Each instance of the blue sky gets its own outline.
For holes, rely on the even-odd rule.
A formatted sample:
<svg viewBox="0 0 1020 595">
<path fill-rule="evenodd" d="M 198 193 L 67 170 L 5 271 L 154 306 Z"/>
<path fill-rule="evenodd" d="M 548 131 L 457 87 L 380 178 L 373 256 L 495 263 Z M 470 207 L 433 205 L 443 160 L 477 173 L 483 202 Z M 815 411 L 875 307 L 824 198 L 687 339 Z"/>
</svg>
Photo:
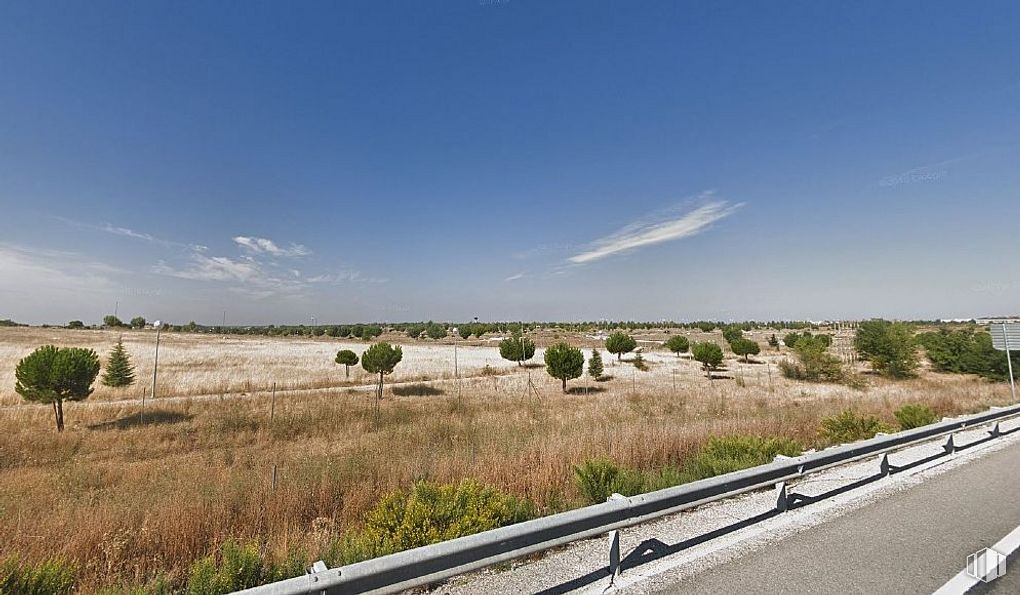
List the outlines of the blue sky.
<svg viewBox="0 0 1020 595">
<path fill-rule="evenodd" d="M 440 2 L 3 3 L 0 20 L 0 317 L 32 322 L 97 321 L 119 302 L 119 313 L 180 321 L 247 323 L 438 319 L 743 319 L 973 316 L 1016 313 L 1020 294 L 1020 7 L 1015 3 L 659 3 L 451 0 Z"/>
</svg>

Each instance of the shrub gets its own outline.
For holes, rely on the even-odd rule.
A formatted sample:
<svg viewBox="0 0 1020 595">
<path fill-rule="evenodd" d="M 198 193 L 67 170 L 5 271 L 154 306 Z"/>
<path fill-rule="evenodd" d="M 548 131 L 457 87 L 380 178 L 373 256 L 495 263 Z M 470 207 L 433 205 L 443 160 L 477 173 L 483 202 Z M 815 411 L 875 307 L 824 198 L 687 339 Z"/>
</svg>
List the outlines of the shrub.
<svg viewBox="0 0 1020 595">
<path fill-rule="evenodd" d="M 888 432 L 892 430 L 875 416 L 859 414 L 848 408 L 837 415 L 824 418 L 821 423 L 820 432 L 821 437 L 831 443 L 847 443 L 872 438 L 879 432 Z"/>
<path fill-rule="evenodd" d="M 635 368 L 641 371 L 648 371 L 648 366 L 644 360 L 642 355 L 639 351 L 635 356 L 632 362 Z"/>
<path fill-rule="evenodd" d="M 626 496 L 638 494 L 642 492 L 643 482 L 641 476 L 634 471 L 623 469 L 611 461 L 605 458 L 596 458 L 587 460 L 579 466 L 573 466 L 576 481 L 579 489 L 586 500 L 592 504 L 605 502 L 611 494 L 616 493 Z"/>
<path fill-rule="evenodd" d="M 711 377 L 711 371 L 717 368 L 723 362 L 723 353 L 721 347 L 714 343 L 708 342 L 701 342 L 693 344 L 691 351 L 693 358 L 702 363 L 703 367 L 706 371 L 710 379 Z"/>
<path fill-rule="evenodd" d="M 278 564 L 264 557 L 257 543 L 253 542 L 243 543 L 233 539 L 229 539 L 221 545 L 219 552 L 200 559 L 192 564 L 185 592 L 189 595 L 219 595 L 301 575 L 305 570 L 307 556 L 298 552 L 291 552 L 283 562 Z"/>
<path fill-rule="evenodd" d="M 784 438 L 765 438 L 753 436 L 728 436 L 726 437 L 713 437 L 683 468 L 683 478 L 689 481 L 698 480 L 771 462 L 775 459 L 776 455 L 797 456 L 803 450 L 796 441 Z"/>
<path fill-rule="evenodd" d="M 584 356 L 580 350 L 565 343 L 557 343 L 546 349 L 544 356 L 547 372 L 553 377 L 561 380 L 563 392 L 566 392 L 566 381 L 579 377 L 583 374 Z"/>
<path fill-rule="evenodd" d="M 15 558 L 8 558 L 0 562 L 0 593 L 6 593 L 22 595 L 57 595 L 73 592 L 75 579 L 75 570 L 69 563 L 57 558 L 44 561 L 36 565 L 25 564 L 20 562 Z"/>
<path fill-rule="evenodd" d="M 1008 365 L 1004 351 L 997 350 L 993 347 L 990 334 L 986 332 L 974 332 L 970 330 L 951 331 L 946 329 L 941 329 L 936 332 L 929 332 L 918 335 L 917 340 L 923 347 L 935 370 L 942 372 L 957 373 L 969 373 L 1000 382 L 1008 380 Z M 1020 354 L 1015 351 L 1011 353 L 1014 368 L 1020 367 Z"/>
<path fill-rule="evenodd" d="M 605 346 L 608 352 L 618 356 L 618 360 L 622 359 L 623 354 L 634 350 L 637 345 L 636 341 L 630 336 L 622 332 L 614 332 L 605 340 Z"/>
<path fill-rule="evenodd" d="M 140 316 L 138 316 L 131 319 L 130 324 L 131 328 L 139 329 L 144 328 L 147 322 L 145 318 Z"/>
<path fill-rule="evenodd" d="M 802 335 L 796 332 L 792 332 L 785 335 L 783 339 L 783 342 L 787 347 L 792 348 L 794 347 L 797 341 Z"/>
<path fill-rule="evenodd" d="M 410 491 L 394 493 L 384 497 L 367 516 L 361 538 L 365 546 L 376 556 L 435 543 L 508 525 L 533 518 L 538 514 L 531 501 L 511 496 L 472 480 L 465 480 L 457 484 L 443 485 L 427 482 L 417 482 Z"/>
<path fill-rule="evenodd" d="M 446 327 L 440 324 L 431 321 L 425 325 L 425 332 L 428 337 L 434 340 L 445 338 L 447 336 L 448 332 Z"/>
<path fill-rule="evenodd" d="M 686 353 L 690 347 L 689 339 L 687 337 L 680 335 L 676 335 L 669 338 L 664 344 L 669 351 L 675 353 L 679 357 L 680 353 Z"/>
<path fill-rule="evenodd" d="M 876 319 L 860 323 L 854 342 L 855 348 L 860 355 L 869 361 L 876 372 L 891 378 L 902 378 L 912 376 L 917 366 L 916 345 L 913 327 L 909 324 Z"/>
<path fill-rule="evenodd" d="M 896 418 L 900 425 L 901 429 L 906 430 L 915 428 L 935 423 L 941 418 L 928 406 L 921 404 L 908 404 L 903 406 L 894 412 Z"/>
<path fill-rule="evenodd" d="M 783 360 L 779 365 L 782 374 L 788 378 L 813 382 L 837 382 L 845 379 L 842 363 L 840 359 L 826 351 L 825 342 L 819 338 L 808 335 L 800 337 L 795 343 L 793 350 L 800 363 L 795 363 Z"/>
<path fill-rule="evenodd" d="M 72 329 L 80 329 L 84 328 L 84 323 L 80 320 L 73 320 L 68 323 L 67 328 Z"/>
</svg>

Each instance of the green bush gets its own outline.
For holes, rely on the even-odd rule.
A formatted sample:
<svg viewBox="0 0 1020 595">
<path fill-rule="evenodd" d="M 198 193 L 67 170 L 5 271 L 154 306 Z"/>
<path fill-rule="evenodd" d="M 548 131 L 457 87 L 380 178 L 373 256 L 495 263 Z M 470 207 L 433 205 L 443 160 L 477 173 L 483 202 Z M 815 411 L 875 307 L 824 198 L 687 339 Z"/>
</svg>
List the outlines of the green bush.
<svg viewBox="0 0 1020 595">
<path fill-rule="evenodd" d="M 640 474 L 631 470 L 622 468 L 606 458 L 597 458 L 588 460 L 579 466 L 573 466 L 576 482 L 583 496 L 588 502 L 593 504 L 605 502 L 611 494 L 616 493 L 626 496 L 634 495 L 642 492 L 644 482 Z"/>
<path fill-rule="evenodd" d="M 936 371 L 952 373 L 969 373 L 1000 382 L 1008 380 L 1008 365 L 1004 351 L 998 351 L 993 347 L 990 334 L 986 332 L 974 332 L 970 330 L 955 330 L 940 329 L 936 332 L 929 332 L 918 335 L 917 340 L 924 348 Z M 1013 351 L 1012 356 L 1014 369 L 1020 367 L 1020 353 Z"/>
<path fill-rule="evenodd" d="M 800 336 L 793 346 L 793 350 L 798 359 L 798 363 L 783 360 L 778 364 L 783 375 L 788 378 L 813 382 L 836 382 L 846 379 L 841 360 L 826 351 L 826 343 L 821 337 L 826 335 L 818 336 Z"/>
<path fill-rule="evenodd" d="M 305 572 L 307 556 L 300 552 L 293 552 L 281 563 L 276 563 L 264 557 L 258 544 L 253 542 L 244 543 L 230 538 L 222 544 L 218 553 L 201 558 L 192 564 L 186 589 L 186 595 L 219 595 L 301 575 Z"/>
<path fill-rule="evenodd" d="M 895 411 L 894 414 L 902 429 L 907 430 L 931 424 L 936 422 L 941 418 L 929 407 L 922 404 L 907 404 Z"/>
<path fill-rule="evenodd" d="M 424 481 L 416 483 L 410 491 L 397 492 L 384 497 L 367 516 L 360 542 L 375 556 L 439 542 L 496 528 L 537 517 L 537 511 L 530 501 L 505 494 L 495 489 L 472 480 L 465 480 L 457 484 L 442 485 Z"/>
<path fill-rule="evenodd" d="M 754 436 L 727 436 L 725 437 L 714 437 L 683 467 L 682 478 L 689 482 L 772 462 L 777 455 L 796 456 L 803 450 L 797 442 L 786 438 L 766 438 Z"/>
<path fill-rule="evenodd" d="M 723 362 L 723 353 L 720 346 L 711 342 L 700 342 L 694 344 L 691 349 L 692 357 L 697 361 L 701 362 L 709 378 L 711 378 L 711 371 L 717 368 Z"/>
<path fill-rule="evenodd" d="M 40 563 L 36 565 L 24 564 L 15 558 L 9 558 L 0 562 L 0 593 L 6 594 L 31 595 L 54 595 L 70 593 L 74 590 L 75 574 L 73 566 L 63 560 L 54 558 Z"/>
<path fill-rule="evenodd" d="M 669 351 L 674 353 L 679 357 L 680 353 L 686 353 L 689 349 L 690 345 L 689 340 L 687 337 L 680 335 L 676 335 L 669 338 L 664 344 L 664 345 Z"/>
<path fill-rule="evenodd" d="M 903 378 L 913 376 L 917 365 L 916 349 L 917 345 L 914 334 L 914 327 L 906 323 L 876 319 L 860 323 L 854 342 L 854 347 L 860 355 L 869 361 L 876 372 L 891 378 Z"/>
<path fill-rule="evenodd" d="M 859 414 L 848 408 L 837 415 L 824 418 L 821 423 L 820 432 L 821 437 L 831 443 L 847 443 L 871 438 L 880 432 L 889 432 L 893 429 L 883 423 L 875 416 Z"/>
</svg>

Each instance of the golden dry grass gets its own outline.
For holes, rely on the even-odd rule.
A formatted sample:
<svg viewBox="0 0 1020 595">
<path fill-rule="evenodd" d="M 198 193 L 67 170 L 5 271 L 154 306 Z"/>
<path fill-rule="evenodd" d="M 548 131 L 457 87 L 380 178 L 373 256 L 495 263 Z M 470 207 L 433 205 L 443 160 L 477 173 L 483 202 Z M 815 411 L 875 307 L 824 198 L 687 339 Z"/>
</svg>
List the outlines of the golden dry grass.
<svg viewBox="0 0 1020 595">
<path fill-rule="evenodd" d="M 658 351 L 647 351 L 648 373 L 606 357 L 608 382 L 571 381 L 576 390 L 565 396 L 541 368 L 521 369 L 500 361 L 494 347 L 459 350 L 470 375 L 487 362 L 506 373 L 454 382 L 425 381 L 433 395 L 388 389 L 377 419 L 368 392 L 342 387 L 342 369 L 332 364 L 337 342 L 312 340 L 215 338 L 171 335 L 166 344 L 166 394 L 216 394 L 250 378 L 298 387 L 332 387 L 278 395 L 272 422 L 266 392 L 151 402 L 143 424 L 137 403 L 98 402 L 119 397 L 111 391 L 97 391 L 96 402 L 66 405 L 68 431 L 57 435 L 49 408 L 18 403 L 12 394 L 13 377 L 2 376 L 5 404 L 0 413 L 0 558 L 13 554 L 35 562 L 56 555 L 75 561 L 83 591 L 111 584 L 142 584 L 161 571 L 176 582 L 183 579 L 191 562 L 229 537 L 256 538 L 276 557 L 301 548 L 313 560 L 327 539 L 355 527 L 381 495 L 424 478 L 445 483 L 471 477 L 536 501 L 545 513 L 583 504 L 572 479 L 571 465 L 602 454 L 628 466 L 649 469 L 683 461 L 711 436 L 729 434 L 782 435 L 812 445 L 820 418 L 851 406 L 894 422 L 892 412 L 904 402 L 926 402 L 942 414 L 968 412 L 1008 401 L 1008 389 L 967 377 L 930 374 L 896 384 L 872 377 L 865 391 L 840 386 L 792 383 L 780 377 L 774 364 L 781 355 L 763 354 L 758 365 L 727 360 L 729 379 L 709 381 L 693 362 Z M 19 329 L 0 332 L 0 373 L 9 374 L 17 359 L 42 342 L 106 347 L 114 337 L 111 333 Z M 443 378 L 452 347 L 409 346 L 407 366 L 396 379 Z M 125 333 L 128 347 L 142 368 L 149 334 Z M 540 392 L 538 397 L 525 391 L 529 374 Z M 273 466 L 278 468 L 278 487 L 272 488 Z"/>
</svg>

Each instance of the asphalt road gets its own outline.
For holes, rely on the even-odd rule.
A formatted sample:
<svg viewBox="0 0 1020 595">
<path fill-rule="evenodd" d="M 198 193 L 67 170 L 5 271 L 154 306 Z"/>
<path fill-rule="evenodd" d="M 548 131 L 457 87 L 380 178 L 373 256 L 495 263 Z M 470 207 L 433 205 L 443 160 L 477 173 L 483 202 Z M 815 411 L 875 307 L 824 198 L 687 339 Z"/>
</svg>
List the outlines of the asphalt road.
<svg viewBox="0 0 1020 595">
<path fill-rule="evenodd" d="M 930 594 L 963 569 L 968 555 L 992 545 L 1020 524 L 1020 444 L 1014 444 L 944 473 L 911 488 L 781 540 L 766 549 L 755 551 L 664 589 L 660 593 L 749 594 Z M 1007 567 L 1007 575 L 988 585 L 990 593 L 1020 593 L 1020 566 Z"/>
</svg>

